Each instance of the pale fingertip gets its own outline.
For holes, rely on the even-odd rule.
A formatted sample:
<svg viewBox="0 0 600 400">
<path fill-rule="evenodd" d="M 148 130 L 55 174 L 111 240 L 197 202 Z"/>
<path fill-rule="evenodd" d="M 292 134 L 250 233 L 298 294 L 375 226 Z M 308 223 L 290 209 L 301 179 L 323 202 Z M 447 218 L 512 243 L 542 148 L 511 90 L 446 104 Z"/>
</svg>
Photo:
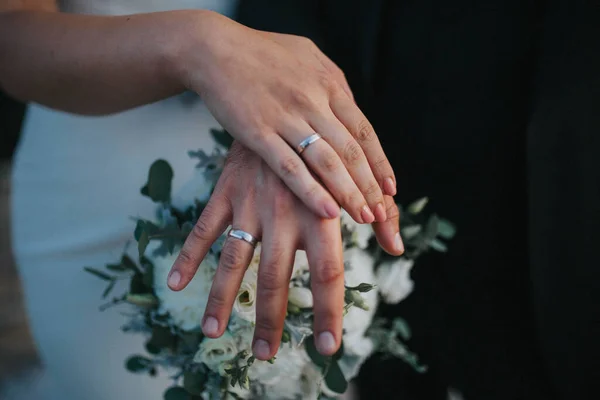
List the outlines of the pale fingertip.
<svg viewBox="0 0 600 400">
<path fill-rule="evenodd" d="M 167 282 L 168 285 L 171 290 L 178 290 L 180 282 L 181 282 L 181 275 L 178 270 L 174 270 L 169 274 Z"/>
<path fill-rule="evenodd" d="M 253 353 L 256 357 L 257 358 L 261 360 L 268 360 L 270 357 L 271 349 L 270 351 L 270 346 L 268 342 L 262 339 L 257 339 L 254 344 L 253 349 Z"/>
<path fill-rule="evenodd" d="M 397 190 L 396 185 L 391 177 L 387 177 L 384 181 L 383 185 L 383 189 L 386 195 L 392 196 L 396 196 Z"/>
<path fill-rule="evenodd" d="M 337 351 L 335 339 L 332 333 L 328 331 L 326 331 L 319 334 L 316 346 L 319 352 L 324 355 L 332 355 Z"/>
<path fill-rule="evenodd" d="M 206 318 L 202 327 L 202 330 L 205 335 L 209 337 L 215 337 L 218 335 L 219 331 L 219 325 L 217 319 L 213 317 L 210 316 Z"/>
<path fill-rule="evenodd" d="M 396 251 L 400 252 L 400 254 L 404 253 L 405 250 L 404 246 L 400 233 L 396 233 L 395 238 L 395 245 Z"/>
</svg>

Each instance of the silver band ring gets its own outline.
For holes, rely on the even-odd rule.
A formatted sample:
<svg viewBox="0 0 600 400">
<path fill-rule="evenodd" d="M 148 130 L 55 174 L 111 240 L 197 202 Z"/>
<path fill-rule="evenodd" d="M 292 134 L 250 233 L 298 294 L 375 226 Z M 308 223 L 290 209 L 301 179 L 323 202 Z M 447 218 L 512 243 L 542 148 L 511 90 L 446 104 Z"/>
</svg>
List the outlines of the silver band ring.
<svg viewBox="0 0 600 400">
<path fill-rule="evenodd" d="M 236 239 L 242 240 L 248 243 L 252 246 L 255 247 L 258 242 L 258 240 L 252 235 L 242 230 L 238 229 L 231 229 L 228 234 L 228 237 L 232 237 Z"/>
<path fill-rule="evenodd" d="M 302 141 L 300 143 L 297 147 L 297 151 L 299 155 L 300 154 L 310 145 L 322 138 L 322 136 L 316 133 L 311 135 Z"/>
</svg>

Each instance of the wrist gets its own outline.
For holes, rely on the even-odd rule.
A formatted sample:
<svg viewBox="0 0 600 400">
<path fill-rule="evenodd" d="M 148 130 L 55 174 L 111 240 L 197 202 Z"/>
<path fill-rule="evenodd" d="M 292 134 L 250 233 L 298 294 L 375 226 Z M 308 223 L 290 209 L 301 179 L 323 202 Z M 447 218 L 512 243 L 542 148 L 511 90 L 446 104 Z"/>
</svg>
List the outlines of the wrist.
<svg viewBox="0 0 600 400">
<path fill-rule="evenodd" d="M 207 72 L 213 62 L 212 60 L 223 22 L 229 19 L 215 12 L 207 10 L 178 11 L 182 15 L 176 27 L 172 33 L 172 37 L 164 47 L 164 57 L 167 73 L 172 80 L 186 89 L 190 90 L 199 91 L 197 84 Z"/>
</svg>

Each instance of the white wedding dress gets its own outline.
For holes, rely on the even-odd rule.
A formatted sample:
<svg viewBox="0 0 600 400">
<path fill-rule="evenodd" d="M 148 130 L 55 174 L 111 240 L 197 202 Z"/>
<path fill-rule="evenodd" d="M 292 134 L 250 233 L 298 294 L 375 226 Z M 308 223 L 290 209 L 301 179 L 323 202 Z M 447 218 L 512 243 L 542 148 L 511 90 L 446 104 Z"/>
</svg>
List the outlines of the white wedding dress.
<svg viewBox="0 0 600 400">
<path fill-rule="evenodd" d="M 128 355 L 144 352 L 142 337 L 121 333 L 120 328 L 125 319 L 116 308 L 102 312 L 98 311 L 105 283 L 83 271 L 84 266 L 101 266 L 119 259 L 128 241 L 132 240 L 133 216 L 153 217 L 154 205 L 138 191 L 146 180 L 149 166 L 158 158 L 166 159 L 174 168 L 174 191 L 192 177 L 195 161 L 188 157 L 187 151 L 204 147 L 211 151 L 214 145 L 209 135 L 209 129 L 219 126 L 197 96 L 186 94 L 115 115 L 100 117 L 86 117 L 67 114 L 36 105 L 29 106 L 19 147 L 15 157 L 12 181 L 12 237 L 15 256 L 22 280 L 30 325 L 44 366 L 43 374 L 23 388 L 0 396 L 22 400 L 159 400 L 169 384 L 168 376 L 151 377 L 128 373 L 123 364 Z M 66 12 L 94 14 L 127 14 L 174 9 L 206 8 L 232 16 L 237 0 L 68 0 L 61 3 Z"/>
</svg>

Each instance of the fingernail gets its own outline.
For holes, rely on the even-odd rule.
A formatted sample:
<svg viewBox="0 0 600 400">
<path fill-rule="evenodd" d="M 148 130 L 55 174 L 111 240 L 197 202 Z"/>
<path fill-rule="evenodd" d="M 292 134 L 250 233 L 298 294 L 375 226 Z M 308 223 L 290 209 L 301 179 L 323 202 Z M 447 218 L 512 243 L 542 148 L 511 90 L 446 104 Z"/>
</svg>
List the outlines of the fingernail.
<svg viewBox="0 0 600 400">
<path fill-rule="evenodd" d="M 394 183 L 393 178 L 389 177 L 384 180 L 384 190 L 387 195 L 391 196 L 395 196 L 397 191 L 396 186 Z"/>
<path fill-rule="evenodd" d="M 378 222 L 385 222 L 387 219 L 387 217 L 385 209 L 382 203 L 378 203 L 376 207 L 375 208 L 375 217 Z"/>
<path fill-rule="evenodd" d="M 364 223 L 370 224 L 371 223 L 375 220 L 375 217 L 367 205 L 364 205 L 361 210 L 361 217 Z"/>
<path fill-rule="evenodd" d="M 217 318 L 208 316 L 205 320 L 203 326 L 203 331 L 205 335 L 210 336 L 214 336 L 218 335 L 218 328 L 219 330 Z"/>
<path fill-rule="evenodd" d="M 335 340 L 331 332 L 326 331 L 322 333 L 318 336 L 317 348 L 320 353 L 325 355 L 329 355 L 333 354 L 336 350 L 335 346 L 336 346 Z"/>
<path fill-rule="evenodd" d="M 270 354 L 270 347 L 268 342 L 264 340 L 260 339 L 259 339 L 255 341 L 253 348 L 253 352 L 256 357 L 262 360 L 265 360 L 269 358 Z"/>
<path fill-rule="evenodd" d="M 396 250 L 400 252 L 404 252 L 404 247 L 403 242 L 401 238 L 400 233 L 396 233 L 395 238 L 395 244 Z"/>
<path fill-rule="evenodd" d="M 327 202 L 324 207 L 325 215 L 328 218 L 336 218 L 340 215 L 339 214 L 340 211 L 338 206 L 331 203 Z"/>
<path fill-rule="evenodd" d="M 181 274 L 176 270 L 172 271 L 168 277 L 168 286 L 172 289 L 173 289 L 177 288 L 181 280 Z"/>
</svg>

